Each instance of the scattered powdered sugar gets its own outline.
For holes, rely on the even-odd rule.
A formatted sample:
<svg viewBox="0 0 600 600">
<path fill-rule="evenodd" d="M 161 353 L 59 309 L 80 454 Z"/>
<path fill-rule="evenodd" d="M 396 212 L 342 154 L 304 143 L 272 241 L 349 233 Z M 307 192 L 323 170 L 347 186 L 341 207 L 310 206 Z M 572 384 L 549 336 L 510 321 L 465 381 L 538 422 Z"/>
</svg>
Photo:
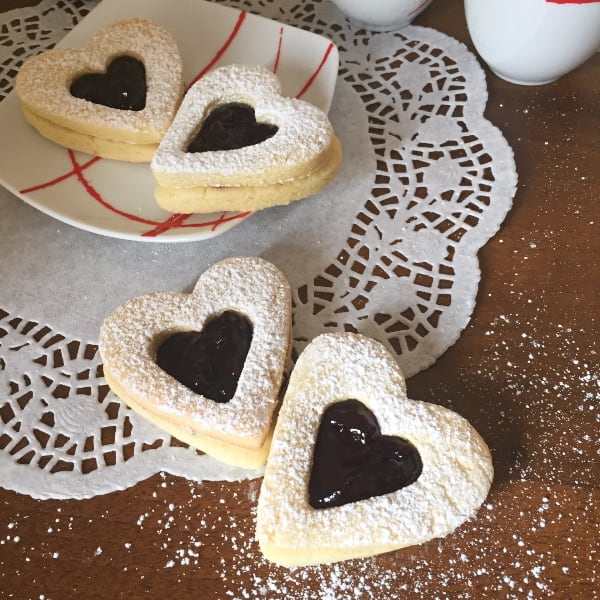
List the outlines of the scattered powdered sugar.
<svg viewBox="0 0 600 600">
<path fill-rule="evenodd" d="M 193 483 L 165 475 L 153 488 L 143 482 L 144 495 L 126 518 L 118 510 L 95 517 L 97 528 L 117 521 L 128 528 L 128 536 L 111 545 L 109 540 L 90 539 L 83 559 L 98 562 L 111 560 L 128 573 L 129 583 L 136 577 L 148 583 L 168 578 L 177 597 L 211 584 L 210 592 L 198 592 L 198 597 L 221 599 L 317 600 L 375 598 L 379 600 L 543 600 L 547 598 L 593 600 L 598 597 L 598 543 L 599 537 L 597 480 L 598 438 L 593 435 L 599 419 L 600 394 L 597 356 L 593 339 L 583 348 L 581 331 L 571 322 L 550 322 L 539 298 L 519 298 L 529 310 L 524 314 L 509 310 L 493 315 L 481 325 L 487 336 L 482 354 L 460 355 L 464 365 L 456 369 L 457 386 L 470 401 L 448 393 L 447 381 L 429 380 L 430 400 L 447 405 L 472 420 L 493 450 L 497 481 L 477 516 L 446 537 L 384 555 L 325 566 L 288 569 L 273 565 L 262 556 L 255 535 L 256 506 L 261 480 L 234 483 L 218 482 Z M 65 573 L 69 553 L 63 539 L 72 537 L 74 547 L 86 535 L 88 521 L 74 518 L 60 504 L 37 533 L 32 533 L 32 509 L 22 513 L 5 505 L 0 521 L 0 570 L 15 569 L 14 556 L 18 556 L 18 568 L 25 572 L 38 559 Z M 144 545 L 154 549 L 142 551 L 136 532 L 143 532 Z M 518 424 L 527 420 L 537 425 L 524 430 Z M 45 590 L 38 596 L 53 600 L 57 597 Z M 139 568 L 140 561 L 153 564 L 150 571 Z M 473 403 L 472 396 L 481 397 L 481 403 Z"/>
<path fill-rule="evenodd" d="M 504 598 L 508 600 L 539 599 L 550 597 L 563 598 L 553 586 L 554 573 L 558 570 L 564 574 L 594 560 L 594 552 L 584 557 L 578 549 L 576 539 L 565 540 L 565 546 L 572 554 L 563 555 L 564 549 L 550 548 L 527 530 L 542 511 L 551 526 L 574 516 L 563 509 L 571 500 L 568 493 L 554 494 L 547 490 L 525 486 L 511 490 L 501 490 L 496 493 L 496 503 L 483 505 L 476 522 L 468 523 L 448 538 L 381 556 L 323 566 L 287 569 L 275 566 L 263 558 L 252 532 L 255 518 L 255 506 L 246 514 L 236 513 L 233 507 L 242 499 L 239 492 L 215 491 L 212 506 L 208 502 L 197 518 L 197 528 L 191 527 L 188 543 L 168 541 L 165 545 L 166 569 L 177 569 L 182 581 L 194 574 L 187 568 L 190 563 L 196 568 L 214 570 L 222 585 L 211 597 L 236 600 L 266 598 L 273 600 L 319 600 L 377 598 L 382 599 L 459 599 Z M 504 529 L 513 500 L 532 505 L 529 511 L 521 513 L 520 522 L 515 523 L 508 544 L 498 533 Z M 197 564 L 186 560 L 187 551 L 199 543 L 202 560 Z M 258 491 L 259 482 L 244 482 L 250 497 Z M 186 529 L 190 518 L 185 515 Z M 201 493 L 213 494 L 204 488 Z"/>
<path fill-rule="evenodd" d="M 106 507 L 92 520 L 68 517 L 57 503 L 54 520 L 51 509 L 42 517 L 53 522 L 52 532 L 36 535 L 32 530 L 30 510 L 22 514 L 15 510 L 0 514 L 0 570 L 13 569 L 31 574 L 33 560 L 64 573 L 73 557 L 89 565 L 104 560 L 114 578 L 120 569 L 128 589 L 136 589 L 136 580 L 148 590 L 159 582 L 171 588 L 173 598 L 188 597 L 193 593 L 205 600 L 367 600 L 534 600 L 578 598 L 590 600 L 597 598 L 597 544 L 588 547 L 581 541 L 594 530 L 600 535 L 593 491 L 520 482 L 495 486 L 487 502 L 480 508 L 476 519 L 468 522 L 447 537 L 385 555 L 322 566 L 287 569 L 272 564 L 262 556 L 254 532 L 260 481 L 195 483 L 163 474 L 152 482 L 142 484 L 145 509 L 138 513 L 137 502 L 128 507 L 99 503 Z M 115 540 L 110 532 L 102 540 L 86 539 L 93 531 L 113 530 L 116 522 L 124 533 Z M 38 596 L 56 600 L 47 578 Z M 567 528 L 572 532 L 555 544 L 548 544 L 548 539 Z M 538 525 L 545 523 L 542 536 Z M 7 598 L 23 595 L 6 593 Z"/>
<path fill-rule="evenodd" d="M 572 325 L 549 322 L 537 299 L 530 299 L 527 317 L 507 312 L 493 317 L 485 328 L 486 346 L 481 355 L 463 358 L 470 367 L 459 367 L 457 374 L 466 397 L 479 396 L 482 401 L 479 405 L 462 403 L 461 398 L 453 398 L 444 382 L 431 387 L 431 399 L 467 415 L 478 423 L 478 429 L 491 447 L 497 473 L 503 478 L 575 485 L 595 485 L 597 481 L 597 464 L 600 453 L 600 440 L 589 433 L 596 429 L 600 420 L 600 370 L 596 344 L 583 330 L 575 330 Z M 535 427 L 523 428 L 518 424 L 523 421 L 535 423 Z M 587 348 L 581 348 L 582 334 L 587 341 Z M 494 411 L 488 409 L 488 402 L 493 402 Z"/>
<path fill-rule="evenodd" d="M 598 544 L 589 541 L 600 538 L 597 516 L 598 502 L 586 453 L 578 456 L 590 478 L 590 488 L 545 484 L 539 480 L 560 483 L 567 480 L 555 463 L 572 445 L 579 446 L 577 420 L 564 447 L 538 446 L 528 439 L 519 466 L 509 469 L 503 454 L 496 452 L 500 472 L 495 486 L 473 520 L 468 521 L 446 537 L 384 555 L 316 567 L 282 568 L 264 559 L 255 537 L 256 511 L 261 481 L 194 483 L 163 474 L 151 490 L 142 513 L 132 507 L 128 518 L 116 512 L 97 517 L 107 523 L 119 518 L 131 537 L 112 545 L 106 540 L 91 542 L 85 555 L 86 560 L 119 560 L 131 586 L 136 578 L 149 587 L 155 581 L 168 579 L 175 598 L 195 590 L 200 598 L 226 600 L 355 600 L 371 598 L 382 600 L 532 600 L 579 598 L 593 600 L 598 597 Z M 553 413 L 559 425 L 580 414 L 593 421 L 597 418 L 598 380 L 592 355 L 581 356 L 572 327 L 559 324 L 545 328 L 546 335 L 539 334 L 534 316 L 528 322 L 508 311 L 491 319 L 487 326 L 489 349 L 479 360 L 480 378 L 470 381 L 466 368 L 457 374 L 469 394 L 476 388 L 485 399 L 488 381 L 497 390 L 499 381 L 507 381 L 507 394 L 530 405 L 531 416 L 541 423 L 536 436 L 547 437 Z M 57 541 L 69 535 L 81 536 L 87 525 L 58 509 L 41 540 L 31 534 L 31 514 L 9 513 L 4 526 L 0 520 L 0 568 L 6 570 L 9 556 L 19 553 L 25 566 L 40 555 L 54 565 L 66 559 L 66 551 L 58 551 Z M 488 427 L 477 412 L 480 431 L 500 448 L 496 426 L 503 438 L 515 425 L 506 423 L 510 416 L 506 398 L 500 398 L 495 422 Z M 553 393 L 568 394 L 573 376 L 584 383 L 584 394 L 568 408 L 552 402 Z M 532 374 L 545 374 L 545 381 L 526 381 L 516 367 L 517 355 L 532 356 Z M 458 408 L 461 399 L 448 397 L 441 385 L 431 384 L 441 400 Z M 521 329 L 518 343 L 509 348 L 505 342 L 513 328 Z M 548 356 L 558 338 L 563 350 L 555 356 Z M 140 569 L 140 561 L 153 563 L 152 569 Z M 45 590 L 39 596 L 54 600 L 55 596 Z M 143 532 L 144 548 L 140 545 L 136 532 Z M 554 375 L 545 368 L 552 357 Z M 484 401 L 480 412 L 491 412 Z M 597 439 L 585 443 L 597 446 Z M 539 393 L 543 400 L 533 402 Z"/>
</svg>

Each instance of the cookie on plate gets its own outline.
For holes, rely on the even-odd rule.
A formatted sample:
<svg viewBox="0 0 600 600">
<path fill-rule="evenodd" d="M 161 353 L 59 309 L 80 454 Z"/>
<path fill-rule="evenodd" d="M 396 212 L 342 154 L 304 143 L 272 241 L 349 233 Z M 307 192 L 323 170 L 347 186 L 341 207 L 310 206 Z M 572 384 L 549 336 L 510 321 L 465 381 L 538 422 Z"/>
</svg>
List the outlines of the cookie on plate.
<svg viewBox="0 0 600 600">
<path fill-rule="evenodd" d="M 189 89 L 171 126 L 150 163 L 157 185 L 154 196 L 161 207 L 172 212 L 187 213 L 208 213 L 218 211 L 252 211 L 297 200 L 316 193 L 335 176 L 341 161 L 341 145 L 328 118 L 323 111 L 308 102 L 282 97 L 279 79 L 264 67 L 233 64 L 219 68 L 205 75 Z"/>
<path fill-rule="evenodd" d="M 157 24 L 145 19 L 134 18 L 109 24 L 92 36 L 84 48 L 58 48 L 49 50 L 26 61 L 17 75 L 15 88 L 26 120 L 44 136 L 60 145 L 90 154 L 124 161 L 149 162 L 175 115 L 184 93 L 182 62 L 177 44 L 169 32 Z"/>
<path fill-rule="evenodd" d="M 487 496 L 493 477 L 493 468 L 488 447 L 469 422 L 454 412 L 440 406 L 407 398 L 404 378 L 395 361 L 382 344 L 364 336 L 349 334 L 323 334 L 314 339 L 301 354 L 292 373 L 278 418 L 258 502 L 256 534 L 261 550 L 267 559 L 285 566 L 299 566 L 326 563 L 374 555 L 447 535 L 474 515 Z"/>
<path fill-rule="evenodd" d="M 284 375 L 290 353 L 291 293 L 287 279 L 274 265 L 260 258 L 236 256 L 215 264 L 202 274 L 191 294 L 163 292 L 150 294 L 125 302 L 103 321 L 99 338 L 99 347 L 106 381 L 114 393 L 133 409 L 175 437 L 227 463 L 244 467 L 258 467 L 265 464 Z"/>
</svg>

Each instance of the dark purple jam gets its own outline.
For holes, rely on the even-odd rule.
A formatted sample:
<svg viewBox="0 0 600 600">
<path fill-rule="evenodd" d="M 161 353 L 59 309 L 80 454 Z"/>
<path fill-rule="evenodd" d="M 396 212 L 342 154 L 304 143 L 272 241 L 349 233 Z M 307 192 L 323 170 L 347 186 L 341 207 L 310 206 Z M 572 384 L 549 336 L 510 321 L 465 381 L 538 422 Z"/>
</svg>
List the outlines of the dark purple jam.
<svg viewBox="0 0 600 600">
<path fill-rule="evenodd" d="M 366 406 L 357 400 L 349 399 L 330 405 L 322 416 L 314 449 L 312 470 L 309 482 L 309 503 L 314 508 L 329 508 L 393 492 L 414 482 L 422 472 L 422 461 L 416 447 L 402 438 L 382 435 L 376 417 Z"/>
<path fill-rule="evenodd" d="M 168 337 L 157 349 L 156 362 L 163 370 L 193 391 L 219 403 L 228 402 L 234 396 L 237 386 L 252 339 L 253 331 L 252 325 L 246 317 L 232 311 L 226 311 L 209 321 L 201 332 L 193 331 L 177 332 Z"/>
<path fill-rule="evenodd" d="M 106 73 L 87 73 L 74 80 L 70 87 L 70 93 L 75 97 L 87 100 L 91 102 L 122 110 L 139 111 L 145 109 L 147 90 L 145 72 L 145 67 L 141 61 L 131 56 L 123 55 L 115 58 L 108 66 Z"/>
<path fill-rule="evenodd" d="M 200 131 L 188 146 L 187 152 L 193 153 L 222 150 L 232 150 L 257 144 L 275 135 L 278 130 L 277 126 L 266 123 L 257 123 L 254 108 L 246 104 L 240 103 L 227 103 L 213 110 L 206 118 L 202 124 Z"/>
</svg>

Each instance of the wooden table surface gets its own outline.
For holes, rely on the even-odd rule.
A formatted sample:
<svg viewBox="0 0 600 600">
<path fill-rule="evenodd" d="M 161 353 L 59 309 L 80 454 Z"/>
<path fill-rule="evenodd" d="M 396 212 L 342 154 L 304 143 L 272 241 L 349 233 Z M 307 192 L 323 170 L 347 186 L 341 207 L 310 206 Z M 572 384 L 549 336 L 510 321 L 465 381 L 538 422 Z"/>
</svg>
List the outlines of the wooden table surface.
<svg viewBox="0 0 600 600">
<path fill-rule="evenodd" d="M 589 600 L 600 597 L 599 569 L 600 517 L 598 418 L 600 406 L 598 345 L 600 157 L 597 108 L 600 98 L 600 57 L 599 53 L 579 69 L 550 85 L 524 88 L 504 82 L 487 71 L 489 91 L 487 118 L 500 128 L 515 152 L 519 184 L 513 207 L 498 234 L 480 251 L 481 280 L 475 313 L 459 341 L 429 369 L 407 381 L 411 397 L 443 404 L 467 417 L 490 445 L 497 474 L 489 496 L 477 517 L 446 538 L 371 559 L 318 568 L 290 570 L 271 565 L 262 559 L 252 531 L 260 480 L 237 483 L 194 483 L 169 475 L 157 475 L 128 490 L 86 500 L 39 501 L 0 488 L 0 598 L 59 600 L 71 598 L 303 598 L 401 598 L 405 600 L 428 598 L 556 598 Z M 460 0 L 439 0 L 415 21 L 449 34 L 471 47 Z M 3 0 L 1 10 L 33 3 Z"/>
</svg>

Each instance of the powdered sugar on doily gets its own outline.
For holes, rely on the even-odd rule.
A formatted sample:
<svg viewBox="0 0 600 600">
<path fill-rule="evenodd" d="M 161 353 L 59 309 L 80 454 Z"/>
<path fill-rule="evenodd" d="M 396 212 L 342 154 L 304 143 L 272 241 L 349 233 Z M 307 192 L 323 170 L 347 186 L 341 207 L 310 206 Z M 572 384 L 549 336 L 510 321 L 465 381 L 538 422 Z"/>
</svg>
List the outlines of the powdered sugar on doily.
<svg viewBox="0 0 600 600">
<path fill-rule="evenodd" d="M 305 175 L 322 166 L 324 156 L 331 146 L 334 136 L 333 129 L 326 115 L 314 106 L 301 100 L 284 98 L 280 95 L 280 85 L 276 76 L 266 68 L 246 65 L 227 65 L 206 75 L 196 82 L 187 93 L 175 119 L 154 156 L 151 167 L 159 183 L 164 186 L 183 187 L 187 185 L 214 185 L 217 177 L 219 185 L 260 185 L 277 181 L 286 181 Z M 219 106 L 234 102 L 245 102 L 254 108 L 257 121 L 277 126 L 276 134 L 261 143 L 233 150 L 193 153 L 186 151 L 188 145 L 210 111 Z"/>
</svg>

